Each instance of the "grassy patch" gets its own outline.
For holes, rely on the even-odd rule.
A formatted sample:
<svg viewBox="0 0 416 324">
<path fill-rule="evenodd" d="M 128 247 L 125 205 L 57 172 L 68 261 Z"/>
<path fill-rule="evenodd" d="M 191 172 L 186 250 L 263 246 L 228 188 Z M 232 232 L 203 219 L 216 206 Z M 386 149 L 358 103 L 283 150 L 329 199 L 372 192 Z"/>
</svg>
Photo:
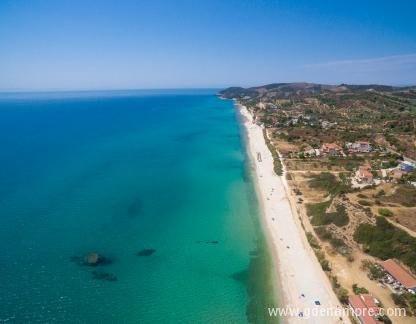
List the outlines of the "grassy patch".
<svg viewBox="0 0 416 324">
<path fill-rule="evenodd" d="M 368 224 L 360 224 L 354 234 L 354 240 L 359 243 L 362 243 L 365 251 L 369 254 L 380 258 L 384 260 L 391 258 L 397 258 L 412 269 L 412 271 L 416 272 L 416 239 L 404 231 L 397 228 L 391 224 L 383 217 L 377 217 L 375 226 Z"/>
<path fill-rule="evenodd" d="M 357 295 L 364 294 L 368 294 L 369 292 L 366 288 L 362 287 L 360 287 L 356 284 L 353 284 L 352 287 L 354 294 Z"/>
<path fill-rule="evenodd" d="M 363 206 L 372 206 L 373 204 L 373 203 L 366 200 L 361 200 L 363 199 L 359 200 L 358 199 L 358 203 Z"/>
<path fill-rule="evenodd" d="M 340 183 L 333 174 L 332 174 L 328 172 L 323 172 L 318 174 L 310 176 L 309 185 L 310 188 L 319 189 L 324 190 L 329 194 L 335 195 L 338 192 Z"/>
<path fill-rule="evenodd" d="M 332 201 L 326 201 L 324 202 L 312 204 L 307 204 L 306 206 L 308 215 L 313 218 L 311 220 L 312 225 L 317 226 L 329 224 L 329 223 L 326 217 L 326 210 L 329 206 L 331 202 Z"/>
<path fill-rule="evenodd" d="M 348 254 L 347 253 L 348 248 L 347 246 L 342 239 L 334 237 L 326 228 L 325 226 L 318 226 L 320 227 L 315 227 L 315 232 L 320 239 L 324 241 L 328 241 L 331 245 L 334 248 L 339 252 L 344 255 Z"/>
<path fill-rule="evenodd" d="M 390 217 L 393 216 L 393 212 L 390 210 L 386 208 L 379 208 L 378 211 L 379 215 L 386 217 Z"/>
<path fill-rule="evenodd" d="M 382 198 L 382 202 L 396 203 L 406 207 L 412 207 L 416 206 L 416 188 L 410 185 L 400 185 L 392 196 L 383 196 Z"/>
<path fill-rule="evenodd" d="M 315 226 L 327 225 L 332 223 L 340 227 L 347 225 L 349 222 L 349 218 L 345 208 L 343 205 L 336 205 L 336 211 L 328 213 L 326 213 L 326 209 L 330 206 L 331 201 L 324 202 L 313 204 L 308 204 L 306 205 L 308 215 L 311 217 L 311 224 Z"/>
</svg>

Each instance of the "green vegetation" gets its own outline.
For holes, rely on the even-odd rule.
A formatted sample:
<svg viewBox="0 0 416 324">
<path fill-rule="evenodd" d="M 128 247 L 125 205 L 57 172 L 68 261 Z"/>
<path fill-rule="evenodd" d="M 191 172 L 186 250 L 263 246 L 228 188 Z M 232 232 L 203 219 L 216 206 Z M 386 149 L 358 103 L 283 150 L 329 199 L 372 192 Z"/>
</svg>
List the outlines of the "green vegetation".
<svg viewBox="0 0 416 324">
<path fill-rule="evenodd" d="M 331 284 L 335 293 L 337 297 L 340 301 L 341 303 L 346 304 L 348 303 L 348 291 L 342 287 L 341 286 L 338 281 L 337 277 L 333 275 L 330 275 L 330 278 Z"/>
<path fill-rule="evenodd" d="M 336 212 L 331 213 L 327 214 L 327 218 L 328 216 L 336 226 L 341 227 L 347 225 L 349 222 L 349 217 L 346 211 L 346 210 L 345 206 L 341 205 L 337 205 L 336 208 Z"/>
<path fill-rule="evenodd" d="M 366 288 L 362 287 L 360 287 L 356 284 L 353 284 L 352 287 L 353 291 L 355 295 L 364 294 L 368 294 L 369 292 Z"/>
<path fill-rule="evenodd" d="M 363 244 L 364 251 L 371 255 L 375 256 L 384 260 L 390 258 L 397 258 L 412 269 L 412 271 L 416 271 L 416 239 L 404 231 L 397 228 L 391 224 L 383 217 L 377 217 L 375 226 L 368 224 L 360 224 L 354 234 L 354 240 L 359 243 Z"/>
<path fill-rule="evenodd" d="M 407 302 L 405 296 L 402 294 L 400 294 L 392 293 L 391 296 L 394 303 L 394 304 L 403 308 L 406 308 L 407 306 Z"/>
<path fill-rule="evenodd" d="M 416 137 L 414 126 L 416 115 L 416 92 L 414 87 L 398 87 L 367 85 L 362 86 L 352 85 L 327 85 L 304 83 L 279 83 L 249 88 L 230 88 L 219 92 L 224 98 L 237 98 L 241 104 L 251 107 L 257 118 L 264 123 L 266 127 L 278 127 L 282 139 L 298 147 L 296 154 L 308 160 L 308 156 L 302 153 L 305 142 L 315 148 L 325 142 L 345 143 L 361 140 L 384 139 L 388 146 L 401 154 L 383 154 L 385 161 L 378 161 L 378 165 L 384 162 L 384 167 L 391 167 L 397 165 L 402 155 L 416 159 L 416 152 L 414 148 Z M 358 154 L 350 153 L 345 149 L 346 157 L 330 157 L 328 167 L 333 166 L 351 171 L 359 165 L 362 157 Z M 321 122 L 326 122 L 327 126 L 323 126 Z M 261 102 L 262 108 L 256 106 Z M 337 127 L 332 126 L 335 121 Z M 376 152 L 369 155 L 377 155 Z M 370 127 L 375 125 L 379 127 Z"/>
<path fill-rule="evenodd" d="M 414 295 L 408 292 L 401 294 L 392 293 L 391 295 L 392 299 L 395 304 L 396 305 L 402 308 L 405 308 L 412 316 L 416 315 L 416 295 Z"/>
<path fill-rule="evenodd" d="M 366 200 L 358 200 L 358 203 L 363 206 L 371 206 L 374 205 L 370 202 Z"/>
<path fill-rule="evenodd" d="M 315 232 L 320 239 L 324 241 L 328 241 L 331 245 L 334 248 L 339 252 L 344 255 L 348 255 L 348 248 L 344 241 L 342 239 L 334 237 L 326 228 L 325 226 L 314 227 Z"/>
<path fill-rule="evenodd" d="M 314 250 L 318 260 L 321 266 L 324 271 L 331 271 L 330 264 L 329 266 L 329 261 L 326 259 L 325 254 L 323 251 L 319 250 Z"/>
<path fill-rule="evenodd" d="M 345 226 L 349 223 L 349 219 L 348 215 L 344 206 L 340 204 L 336 205 L 336 211 L 328 213 L 327 214 L 326 210 L 329 206 L 331 202 L 329 201 L 313 204 L 307 204 L 306 206 L 308 215 L 311 217 L 311 224 L 315 226 L 327 225 L 332 223 L 339 227 Z"/>
<path fill-rule="evenodd" d="M 308 204 L 306 205 L 307 211 L 308 216 L 312 217 L 311 223 L 315 226 L 330 224 L 327 222 L 326 215 L 326 210 L 329 206 L 331 202 L 332 201 L 324 201 L 324 202 L 312 204 Z"/>
<path fill-rule="evenodd" d="M 372 278 L 376 279 L 380 279 L 384 277 L 385 276 L 385 272 L 378 266 L 376 264 L 369 260 L 363 260 L 362 263 L 362 269 L 365 270 L 369 271 Z"/>
<path fill-rule="evenodd" d="M 393 216 L 393 212 L 390 210 L 386 208 L 379 208 L 378 211 L 379 215 L 386 217 L 390 217 Z"/>
<path fill-rule="evenodd" d="M 349 187 L 343 182 L 337 180 L 337 178 L 332 174 L 328 172 L 323 172 L 318 174 L 310 176 L 309 185 L 310 188 L 313 188 L 325 190 L 327 193 L 333 197 L 341 193 L 345 193 L 349 191 Z"/>
<path fill-rule="evenodd" d="M 311 247 L 315 249 L 320 249 L 320 247 L 319 243 L 312 233 L 310 232 L 306 232 L 307 239 Z"/>
<path fill-rule="evenodd" d="M 281 161 L 276 149 L 267 136 L 267 132 L 266 129 L 263 129 L 263 135 L 267 146 L 272 155 L 274 163 L 274 170 L 277 175 L 280 176 L 283 174 L 283 169 Z"/>
<path fill-rule="evenodd" d="M 394 194 L 390 196 L 383 196 L 382 198 L 382 202 L 395 203 L 403 205 L 401 206 L 410 207 L 415 207 L 416 205 L 416 188 L 410 185 L 405 185 L 403 184 L 398 186 Z"/>
</svg>

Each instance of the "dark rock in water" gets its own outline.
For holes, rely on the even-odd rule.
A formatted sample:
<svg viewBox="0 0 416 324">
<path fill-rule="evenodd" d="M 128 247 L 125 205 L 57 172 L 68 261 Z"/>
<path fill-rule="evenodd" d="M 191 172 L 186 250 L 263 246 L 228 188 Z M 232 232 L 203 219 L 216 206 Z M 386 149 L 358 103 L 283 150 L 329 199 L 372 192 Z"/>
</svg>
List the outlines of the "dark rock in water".
<svg viewBox="0 0 416 324">
<path fill-rule="evenodd" d="M 112 263 L 112 260 L 99 254 L 95 252 L 90 252 L 83 257 L 77 256 L 73 256 L 69 259 L 73 262 L 81 266 L 89 266 L 93 267 L 98 266 L 110 264 Z"/>
<path fill-rule="evenodd" d="M 217 244 L 220 242 L 216 240 L 210 241 L 202 241 L 198 240 L 197 243 L 213 244 Z"/>
<path fill-rule="evenodd" d="M 248 281 L 248 277 L 249 273 L 248 270 L 241 270 L 243 271 L 236 272 L 231 275 L 231 278 L 238 282 L 242 283 L 246 283 Z"/>
<path fill-rule="evenodd" d="M 139 215 L 141 213 L 142 209 L 142 204 L 141 200 L 137 200 L 135 201 L 134 201 L 128 206 L 127 211 L 129 217 L 135 217 Z"/>
<path fill-rule="evenodd" d="M 112 262 L 112 260 L 99 254 L 95 252 L 90 252 L 92 253 L 88 253 L 84 258 L 84 261 L 85 265 L 91 266 L 95 266 L 111 264 Z"/>
<path fill-rule="evenodd" d="M 105 281 L 118 281 L 118 279 L 114 274 L 106 272 L 100 271 L 93 271 L 92 274 L 93 279 Z"/>
<path fill-rule="evenodd" d="M 97 253 L 93 252 L 88 254 L 84 257 L 84 262 L 89 265 L 94 266 L 99 264 L 101 258 Z"/>
<path fill-rule="evenodd" d="M 156 249 L 143 249 L 141 250 L 135 254 L 138 256 L 150 256 L 156 252 Z"/>
<path fill-rule="evenodd" d="M 249 252 L 249 255 L 252 256 L 258 256 L 259 252 L 257 250 L 253 250 Z"/>
</svg>

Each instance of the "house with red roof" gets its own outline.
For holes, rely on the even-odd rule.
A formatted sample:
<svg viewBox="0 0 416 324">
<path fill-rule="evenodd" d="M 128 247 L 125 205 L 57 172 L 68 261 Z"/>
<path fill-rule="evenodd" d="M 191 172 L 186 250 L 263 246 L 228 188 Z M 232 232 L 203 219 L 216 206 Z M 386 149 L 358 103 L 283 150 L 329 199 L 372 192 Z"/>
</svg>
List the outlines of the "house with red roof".
<svg viewBox="0 0 416 324">
<path fill-rule="evenodd" d="M 378 324 L 383 323 L 377 319 L 380 314 L 380 311 L 377 305 L 379 303 L 375 299 L 371 294 L 361 294 L 357 295 L 349 296 L 348 300 L 350 308 L 352 309 L 354 317 L 356 318 L 359 323 L 364 324 Z"/>
<path fill-rule="evenodd" d="M 396 281 L 402 286 L 406 289 L 411 292 L 416 293 L 416 280 L 415 276 L 408 271 L 401 265 L 397 261 L 392 259 L 388 259 L 380 263 L 381 267 Z"/>
<path fill-rule="evenodd" d="M 320 149 L 320 153 L 321 155 L 338 156 L 342 155 L 342 148 L 335 143 L 323 143 Z"/>
</svg>

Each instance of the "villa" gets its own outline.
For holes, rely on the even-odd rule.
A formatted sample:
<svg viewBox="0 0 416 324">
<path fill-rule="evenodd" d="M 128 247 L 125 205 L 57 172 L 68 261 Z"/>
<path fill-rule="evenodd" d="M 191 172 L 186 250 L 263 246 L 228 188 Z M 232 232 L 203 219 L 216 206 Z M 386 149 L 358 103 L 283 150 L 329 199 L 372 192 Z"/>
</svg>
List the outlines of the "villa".
<svg viewBox="0 0 416 324">
<path fill-rule="evenodd" d="M 364 166 L 360 166 L 357 172 L 357 179 L 359 183 L 368 184 L 372 184 L 374 180 L 373 179 L 373 175 L 371 171 L 371 167 L 368 165 L 362 165 Z"/>
<path fill-rule="evenodd" d="M 338 156 L 342 155 L 342 148 L 336 144 L 334 143 L 323 143 L 320 149 L 320 153 L 321 155 Z"/>
<path fill-rule="evenodd" d="M 402 172 L 407 172 L 405 173 L 414 172 L 412 171 L 416 170 L 416 166 L 412 163 L 406 161 L 402 161 L 404 162 L 400 163 L 399 167 Z"/>
<path fill-rule="evenodd" d="M 346 143 L 346 147 L 348 148 L 349 152 L 358 153 L 368 153 L 372 151 L 372 145 L 367 141 L 357 141 L 353 143 Z"/>
<path fill-rule="evenodd" d="M 348 299 L 349 305 L 353 312 L 354 317 L 356 318 L 359 323 L 364 324 L 378 324 L 383 322 L 377 321 L 377 317 L 379 314 L 379 308 L 377 305 L 379 302 L 370 294 L 362 294 L 358 295 L 349 296 Z"/>
<path fill-rule="evenodd" d="M 381 267 L 391 276 L 391 282 L 395 281 L 399 283 L 399 284 L 410 292 L 416 295 L 416 278 L 410 273 L 402 266 L 396 261 L 392 259 L 387 260 L 380 263 Z"/>
</svg>

